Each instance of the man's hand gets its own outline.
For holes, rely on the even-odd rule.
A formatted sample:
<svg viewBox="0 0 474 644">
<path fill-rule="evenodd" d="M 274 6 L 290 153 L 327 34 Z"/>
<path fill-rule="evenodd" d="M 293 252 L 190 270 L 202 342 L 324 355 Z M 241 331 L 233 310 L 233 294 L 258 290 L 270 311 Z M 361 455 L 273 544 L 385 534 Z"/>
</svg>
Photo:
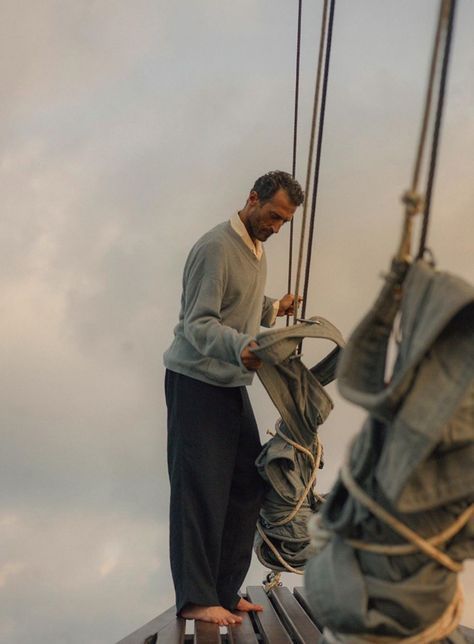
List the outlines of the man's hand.
<svg viewBox="0 0 474 644">
<path fill-rule="evenodd" d="M 242 351 L 240 357 L 244 365 L 248 370 L 252 371 L 256 371 L 262 364 L 262 362 L 250 349 L 259 345 L 255 341 L 251 341 Z"/>
<path fill-rule="evenodd" d="M 294 314 L 294 294 L 288 293 L 282 297 L 279 301 L 279 308 L 276 316 L 281 316 L 290 315 Z M 298 296 L 298 305 L 301 303 L 303 298 L 300 296 Z"/>
</svg>

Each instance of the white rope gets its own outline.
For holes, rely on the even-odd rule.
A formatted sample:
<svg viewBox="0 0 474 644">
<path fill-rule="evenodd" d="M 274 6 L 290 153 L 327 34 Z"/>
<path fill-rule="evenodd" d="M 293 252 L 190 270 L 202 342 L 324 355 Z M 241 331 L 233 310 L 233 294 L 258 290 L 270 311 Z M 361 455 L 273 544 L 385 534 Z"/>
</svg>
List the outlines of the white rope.
<svg viewBox="0 0 474 644">
<path fill-rule="evenodd" d="M 301 571 L 293 567 L 285 560 L 265 533 L 262 528 L 260 522 L 257 522 L 256 528 L 262 539 L 267 545 L 281 565 L 289 572 L 294 574 L 303 575 L 303 571 Z"/>
</svg>

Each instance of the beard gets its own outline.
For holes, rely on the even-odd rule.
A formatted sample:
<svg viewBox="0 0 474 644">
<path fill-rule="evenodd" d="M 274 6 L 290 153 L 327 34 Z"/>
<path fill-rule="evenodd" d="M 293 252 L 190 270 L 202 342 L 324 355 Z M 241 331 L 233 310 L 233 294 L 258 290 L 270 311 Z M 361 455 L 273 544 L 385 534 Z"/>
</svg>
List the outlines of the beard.
<svg viewBox="0 0 474 644">
<path fill-rule="evenodd" d="M 259 222 L 248 220 L 249 228 L 249 232 L 251 237 L 261 242 L 265 242 L 273 233 L 273 230 L 267 228 L 259 224 Z"/>
<path fill-rule="evenodd" d="M 272 234 L 273 236 L 273 231 L 269 231 L 265 229 L 264 229 L 259 232 L 259 236 L 256 238 L 260 240 L 259 241 L 263 242 L 267 240 Z"/>
</svg>

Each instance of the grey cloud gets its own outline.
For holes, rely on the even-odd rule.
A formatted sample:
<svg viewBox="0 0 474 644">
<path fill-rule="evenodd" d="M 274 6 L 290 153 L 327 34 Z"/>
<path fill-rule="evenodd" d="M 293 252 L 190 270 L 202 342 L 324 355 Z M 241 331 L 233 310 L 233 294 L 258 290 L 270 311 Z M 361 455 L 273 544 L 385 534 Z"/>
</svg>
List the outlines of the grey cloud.
<svg viewBox="0 0 474 644">
<path fill-rule="evenodd" d="M 4 515 L 20 517 L 8 539 L 0 569 L 4 633 L 13 644 L 35 635 L 39 641 L 103 643 L 122 637 L 172 603 L 166 532 L 168 493 L 161 355 L 170 341 L 179 306 L 181 273 L 186 254 L 198 236 L 242 206 L 255 177 L 271 168 L 290 168 L 294 61 L 294 8 L 282 1 L 182 4 L 141 0 L 132 5 L 126 2 L 30 2 L 20 17 L 18 3 L 6 2 L 0 41 L 4 118 L 1 123 L 2 263 L 0 409 L 5 452 L 0 493 Z M 327 316 L 347 335 L 372 301 L 398 240 L 402 211 L 398 198 L 409 182 L 420 115 L 433 14 L 433 3 L 355 3 L 338 2 L 308 313 Z M 472 89 L 470 85 L 472 5 L 461 2 L 451 80 L 455 98 L 448 101 L 430 238 L 442 266 L 472 279 L 472 260 L 468 242 L 472 228 Z M 346 404 L 332 388 L 336 408 L 322 430 L 327 463 L 318 480 L 324 492 L 335 478 L 343 447 L 362 422 L 362 413 Z M 303 180 L 320 6 L 305 7 L 298 176 Z M 268 293 L 279 297 L 286 289 L 288 232 L 268 242 Z M 257 382 L 251 392 L 263 439 L 277 417 Z M 248 579 L 255 584 L 263 578 L 261 567 L 255 562 Z M 99 584 L 91 571 L 112 566 L 118 562 Z M 319 350 L 307 347 L 304 356 L 310 365 Z M 472 574 L 468 573 L 468 601 L 472 607 Z M 26 609 L 33 617 L 20 620 Z"/>
</svg>

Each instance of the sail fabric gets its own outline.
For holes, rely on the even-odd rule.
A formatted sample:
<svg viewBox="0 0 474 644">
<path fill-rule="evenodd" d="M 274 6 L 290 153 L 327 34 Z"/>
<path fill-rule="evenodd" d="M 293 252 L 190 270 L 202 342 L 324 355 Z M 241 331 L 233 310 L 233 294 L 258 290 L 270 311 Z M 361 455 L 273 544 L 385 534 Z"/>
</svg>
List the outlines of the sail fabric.
<svg viewBox="0 0 474 644">
<path fill-rule="evenodd" d="M 258 347 L 253 350 L 263 362 L 257 374 L 281 416 L 277 423 L 275 436 L 266 443 L 256 462 L 258 471 L 268 485 L 260 515 L 255 542 L 255 550 L 260 561 L 274 571 L 289 570 L 301 571 L 309 556 L 308 519 L 320 508 L 321 500 L 314 494 L 312 482 L 316 468 L 322 467 L 321 448 L 317 429 L 325 421 L 333 407 L 333 402 L 323 387 L 334 379 L 338 355 L 344 343 L 341 333 L 332 323 L 321 317 L 313 317 L 299 324 L 263 332 L 256 337 Z M 335 345 L 325 358 L 309 370 L 304 364 L 301 355 L 294 353 L 303 338 L 325 340 Z M 294 516 L 287 520 L 294 513 L 299 500 L 301 504 Z M 275 556 L 274 547 L 279 554 Z"/>
<path fill-rule="evenodd" d="M 377 301 L 353 333 L 341 357 L 337 373 L 339 390 L 346 399 L 366 409 L 370 414 L 352 446 L 347 460 L 351 477 L 361 489 L 392 515 L 426 540 L 444 531 L 463 514 L 471 517 L 457 533 L 438 547 L 456 563 L 474 556 L 474 522 L 468 508 L 474 503 L 474 288 L 458 277 L 435 270 L 421 259 L 409 268 L 405 264 L 394 262 Z M 377 637 L 399 642 L 419 635 L 442 616 L 458 596 L 458 573 L 419 551 L 398 556 L 359 549 L 351 540 L 366 544 L 399 545 L 407 542 L 352 495 L 340 475 L 321 510 L 314 536 L 325 534 L 327 541 L 305 567 L 305 582 L 308 599 L 312 609 L 327 629 L 326 641 L 355 642 L 378 641 Z M 388 383 L 386 377 L 389 341 L 398 312 L 401 335 L 395 364 Z M 452 633 L 436 640 L 455 643 L 464 641 L 454 622 Z"/>
</svg>

